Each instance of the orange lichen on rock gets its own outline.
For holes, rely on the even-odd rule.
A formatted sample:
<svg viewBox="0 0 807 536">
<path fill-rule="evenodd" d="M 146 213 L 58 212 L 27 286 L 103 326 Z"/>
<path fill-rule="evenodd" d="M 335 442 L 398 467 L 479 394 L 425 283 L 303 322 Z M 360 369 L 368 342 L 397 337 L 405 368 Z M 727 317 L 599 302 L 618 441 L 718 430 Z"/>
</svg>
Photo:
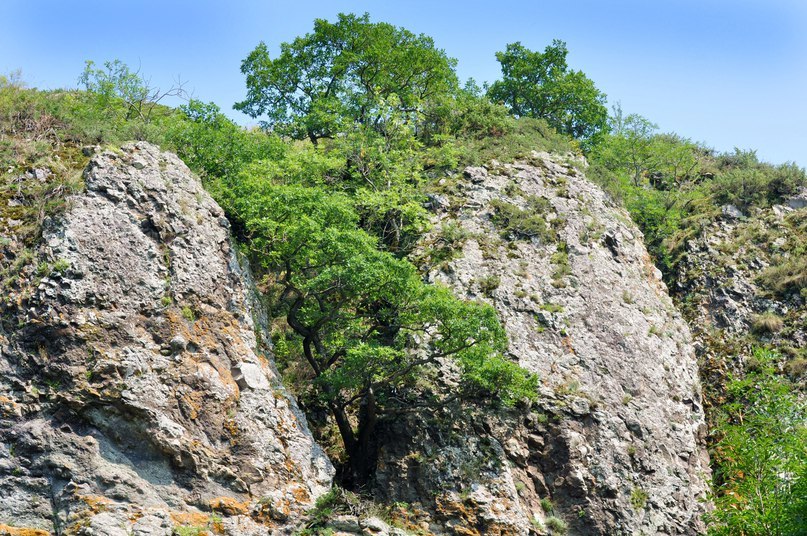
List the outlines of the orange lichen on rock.
<svg viewBox="0 0 807 536">
<path fill-rule="evenodd" d="M 171 512 L 170 517 L 173 523 L 177 525 L 198 526 L 206 526 L 210 521 L 210 516 L 207 514 L 195 512 Z"/>
<path fill-rule="evenodd" d="M 296 486 L 291 489 L 291 492 L 295 499 L 297 503 L 303 504 L 307 504 L 311 502 L 310 494 L 306 488 L 301 486 Z"/>
<path fill-rule="evenodd" d="M 454 533 L 464 536 L 481 536 L 479 531 L 474 527 L 477 523 L 476 513 L 473 507 L 452 499 L 450 495 L 443 494 L 435 498 L 436 508 L 438 515 L 450 519 L 458 519 L 462 521 L 464 525 L 457 525 L 453 527 Z"/>
<path fill-rule="evenodd" d="M 46 530 L 33 528 L 18 527 L 14 527 L 4 524 L 0 524 L 0 536 L 50 536 L 50 532 Z"/>
<path fill-rule="evenodd" d="M 93 513 L 99 513 L 105 511 L 108 507 L 113 501 L 104 497 L 95 495 L 83 495 L 78 498 L 84 502 Z"/>
<path fill-rule="evenodd" d="M 180 401 L 187 410 L 189 419 L 196 420 L 199 416 L 201 409 L 200 399 L 203 398 L 201 394 L 197 392 L 190 392 L 192 393 L 187 393 L 180 396 Z"/>
<path fill-rule="evenodd" d="M 280 498 L 265 498 L 260 501 L 258 510 L 252 514 L 252 519 L 265 525 L 272 526 L 274 522 L 287 520 L 291 514 L 291 508 L 288 500 Z"/>
<path fill-rule="evenodd" d="M 235 499 L 228 497 L 218 497 L 210 500 L 209 504 L 211 509 L 218 512 L 229 515 L 246 515 L 249 510 L 249 501 L 240 502 Z"/>
<path fill-rule="evenodd" d="M 15 401 L 5 396 L 0 395 L 0 415 L 5 415 L 9 416 L 12 415 L 19 414 L 19 404 Z"/>
<path fill-rule="evenodd" d="M 576 354 L 575 350 L 574 349 L 571 337 L 567 335 L 562 338 L 561 341 L 563 347 L 568 353 L 572 354 Z"/>
</svg>

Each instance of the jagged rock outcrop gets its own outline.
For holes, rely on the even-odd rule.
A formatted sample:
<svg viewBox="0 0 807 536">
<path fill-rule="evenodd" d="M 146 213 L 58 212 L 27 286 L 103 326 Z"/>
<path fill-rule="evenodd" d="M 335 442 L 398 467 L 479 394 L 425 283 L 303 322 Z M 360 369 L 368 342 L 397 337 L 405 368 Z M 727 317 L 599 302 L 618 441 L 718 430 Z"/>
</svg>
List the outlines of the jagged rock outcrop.
<svg viewBox="0 0 807 536">
<path fill-rule="evenodd" d="M 266 318 L 251 290 L 249 273 L 238 258 L 222 211 L 178 158 L 144 142 L 96 155 L 85 172 L 86 192 L 71 198 L 65 216 L 46 224 L 37 281 L 28 281 L 30 292 L 11 296 L 0 335 L 0 525 L 42 529 L 60 534 L 169 535 L 176 526 L 202 527 L 230 534 L 265 534 L 286 527 L 330 485 L 334 469 L 312 437 L 294 400 L 285 394 L 262 337 Z"/>
<path fill-rule="evenodd" d="M 694 334 L 705 380 L 712 388 L 710 403 L 719 405 L 722 400 L 721 388 L 729 372 L 740 372 L 754 363 L 753 347 L 768 345 L 778 350 L 784 357 L 783 372 L 792 377 L 796 385 L 806 385 L 807 369 L 807 254 L 804 250 L 807 237 L 807 189 L 799 194 L 769 208 L 752 208 L 741 211 L 738 216 L 729 216 L 722 210 L 722 217 L 698 229 L 698 234 L 687 241 L 679 262 L 673 287 Z"/>
<path fill-rule="evenodd" d="M 531 411 L 475 410 L 459 415 L 445 408 L 386 425 L 378 462 L 376 493 L 386 499 L 432 504 L 438 523 L 432 529 L 455 534 L 499 534 L 558 533 L 566 524 L 570 534 L 695 534 L 703 531 L 702 516 L 709 471 L 704 445 L 705 427 L 697 368 L 689 329 L 674 307 L 631 219 L 573 167 L 582 164 L 535 152 L 529 162 L 470 169 L 442 198 L 435 228 L 419 253 L 432 280 L 449 285 L 462 297 L 487 301 L 495 306 L 509 335 L 512 358 L 541 377 L 541 398 Z"/>
</svg>

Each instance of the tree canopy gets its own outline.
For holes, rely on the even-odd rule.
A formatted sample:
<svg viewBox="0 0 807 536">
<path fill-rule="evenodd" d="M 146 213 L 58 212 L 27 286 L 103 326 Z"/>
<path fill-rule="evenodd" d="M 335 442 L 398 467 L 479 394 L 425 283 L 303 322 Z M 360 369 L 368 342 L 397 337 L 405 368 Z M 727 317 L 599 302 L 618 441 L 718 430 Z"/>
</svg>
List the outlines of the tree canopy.
<svg viewBox="0 0 807 536">
<path fill-rule="evenodd" d="M 328 194 L 319 188 L 273 184 L 262 176 L 247 172 L 221 190 L 220 198 L 244 228 L 253 257 L 270 274 L 267 290 L 272 297 L 276 315 L 284 318 L 295 335 L 291 343 L 300 345 L 300 354 L 308 366 L 315 398 L 329 410 L 338 427 L 355 480 L 366 480 L 371 463 L 372 432 L 378 418 L 422 402 L 424 393 L 412 389 L 428 372 L 448 360 L 455 363 L 461 380 L 459 394 L 474 396 L 480 394 L 511 404 L 520 399 L 535 399 L 537 392 L 536 378 L 505 358 L 506 335 L 492 306 L 456 299 L 448 289 L 424 283 L 411 263 L 378 249 L 377 239 L 360 229 L 352 200 L 341 194 Z M 358 426 L 354 427 L 349 416 L 358 414 Z"/>
<path fill-rule="evenodd" d="M 393 95 L 397 111 L 412 113 L 419 111 L 427 99 L 456 90 L 457 82 L 454 67 L 457 62 L 435 47 L 432 39 L 386 23 L 373 23 L 366 12 L 363 16 L 339 14 L 335 24 L 319 18 L 315 22 L 313 32 L 282 45 L 279 57 L 271 59 L 266 43 L 260 43 L 242 63 L 241 70 L 246 76 L 247 98 L 234 107 L 254 117 L 267 116 L 266 126 L 296 138 L 308 138 L 315 143 L 320 139 L 333 137 L 354 122 L 369 125 L 379 125 L 384 120 L 382 102 L 389 102 Z"/>
<path fill-rule="evenodd" d="M 557 130 L 588 143 L 599 132 L 606 128 L 608 114 L 605 105 L 606 97 L 583 72 L 570 70 L 566 60 L 568 51 L 564 42 L 555 39 L 542 53 L 529 50 L 519 42 L 508 44 L 505 51 L 495 54 L 502 68 L 502 79 L 493 83 L 487 95 L 494 101 L 504 103 L 516 117 L 532 117 L 545 119 Z"/>
</svg>

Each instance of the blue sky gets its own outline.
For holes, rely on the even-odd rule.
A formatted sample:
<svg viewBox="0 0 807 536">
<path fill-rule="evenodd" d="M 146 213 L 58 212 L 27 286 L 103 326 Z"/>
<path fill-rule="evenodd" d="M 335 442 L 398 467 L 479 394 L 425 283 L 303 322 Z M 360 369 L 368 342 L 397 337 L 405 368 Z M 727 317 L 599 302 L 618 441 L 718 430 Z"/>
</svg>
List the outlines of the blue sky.
<svg viewBox="0 0 807 536">
<path fill-rule="evenodd" d="M 27 84 L 42 88 L 75 87 L 85 60 L 121 59 L 150 79 L 154 86 L 167 87 L 179 76 L 198 99 L 215 102 L 243 125 L 252 121 L 230 107 L 244 96 L 244 80 L 239 70 L 240 62 L 261 39 L 276 51 L 279 44 L 311 30 L 314 18 L 333 19 L 338 12 L 369 12 L 372 17 L 430 35 L 451 56 L 457 58 L 460 77 L 492 82 L 500 73 L 494 54 L 509 42 L 520 41 L 529 48 L 541 50 L 556 37 L 567 42 L 570 67 L 584 71 L 607 96 L 610 103 L 621 102 L 624 111 L 643 114 L 666 131 L 673 131 L 721 150 L 755 147 L 762 158 L 777 163 L 790 160 L 807 166 L 807 4 L 802 0 L 594 0 L 577 1 L 513 0 L 380 1 L 360 0 L 143 1 L 115 0 L 0 0 L 0 74 L 20 68 Z"/>
</svg>

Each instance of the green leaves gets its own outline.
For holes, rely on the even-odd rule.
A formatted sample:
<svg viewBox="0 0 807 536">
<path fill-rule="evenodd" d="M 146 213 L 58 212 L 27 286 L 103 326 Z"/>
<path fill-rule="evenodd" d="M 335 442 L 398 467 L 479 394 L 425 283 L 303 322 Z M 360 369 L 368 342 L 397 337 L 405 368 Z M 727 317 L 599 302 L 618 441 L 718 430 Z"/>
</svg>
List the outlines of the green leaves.
<svg viewBox="0 0 807 536">
<path fill-rule="evenodd" d="M 350 406 L 372 391 L 382 408 L 390 393 L 413 387 L 424 369 L 438 366 L 444 359 L 458 362 L 462 381 L 466 395 L 498 397 L 505 404 L 536 397 L 536 378 L 503 357 L 507 344 L 505 333 L 492 307 L 456 299 L 448 289 L 423 283 L 413 264 L 378 248 L 378 241 L 358 227 L 359 217 L 347 195 L 325 193 L 321 188 L 281 184 L 244 172 L 230 185 L 223 187 L 220 198 L 244 228 L 252 258 L 270 274 L 268 285 L 276 299 L 275 315 L 284 315 L 301 340 L 321 398 L 339 407 Z"/>
<path fill-rule="evenodd" d="M 710 535 L 744 534 L 749 536 L 807 534 L 807 408 L 804 402 L 785 379 L 775 374 L 776 353 L 758 348 L 755 352 L 754 370 L 747 373 L 745 377 L 730 381 L 727 386 L 727 402 L 722 408 L 718 425 L 712 433 L 718 439 L 710 454 L 716 465 L 714 494 L 712 498 L 717 508 L 708 518 L 711 523 Z"/>
<path fill-rule="evenodd" d="M 546 47 L 543 53 L 530 51 L 519 42 L 508 44 L 505 51 L 495 54 L 502 68 L 502 80 L 494 82 L 487 93 L 493 101 L 504 103 L 516 117 L 543 118 L 560 132 L 572 136 L 589 145 L 598 133 L 606 128 L 608 114 L 605 105 L 605 97 L 581 71 L 569 71 L 566 61 L 568 51 L 564 42 L 555 39 L 551 45 Z"/>
<path fill-rule="evenodd" d="M 166 129 L 167 136 L 184 162 L 202 176 L 204 180 L 235 176 L 245 164 L 259 158 L 281 159 L 285 152 L 284 144 L 277 136 L 245 130 L 226 117 L 214 103 L 206 103 L 193 99 L 188 104 L 180 107 L 184 120 L 176 121 L 169 124 Z"/>
<path fill-rule="evenodd" d="M 100 106 L 109 106 L 116 97 L 128 103 L 141 102 L 149 97 L 150 91 L 145 81 L 135 72 L 131 72 L 127 65 L 117 60 L 104 62 L 104 69 L 96 68 L 94 62 L 89 60 L 85 62 L 85 69 L 79 78 L 79 82 L 84 85 L 87 91 L 95 94 L 99 100 Z"/>
<path fill-rule="evenodd" d="M 397 111 L 409 114 L 418 112 L 426 99 L 455 90 L 457 83 L 454 68 L 456 62 L 434 46 L 432 39 L 385 23 L 371 23 L 368 14 L 362 16 L 339 14 L 336 24 L 321 19 L 315 20 L 314 32 L 281 45 L 281 53 L 275 60 L 271 59 L 266 44 L 260 43 L 243 62 L 241 70 L 247 77 L 247 98 L 234 107 L 254 117 L 267 116 L 267 127 L 299 139 L 307 137 L 314 143 L 323 138 L 331 138 L 349 129 L 354 122 L 369 126 L 375 125 L 383 115 L 380 104 L 395 95 Z"/>
</svg>

